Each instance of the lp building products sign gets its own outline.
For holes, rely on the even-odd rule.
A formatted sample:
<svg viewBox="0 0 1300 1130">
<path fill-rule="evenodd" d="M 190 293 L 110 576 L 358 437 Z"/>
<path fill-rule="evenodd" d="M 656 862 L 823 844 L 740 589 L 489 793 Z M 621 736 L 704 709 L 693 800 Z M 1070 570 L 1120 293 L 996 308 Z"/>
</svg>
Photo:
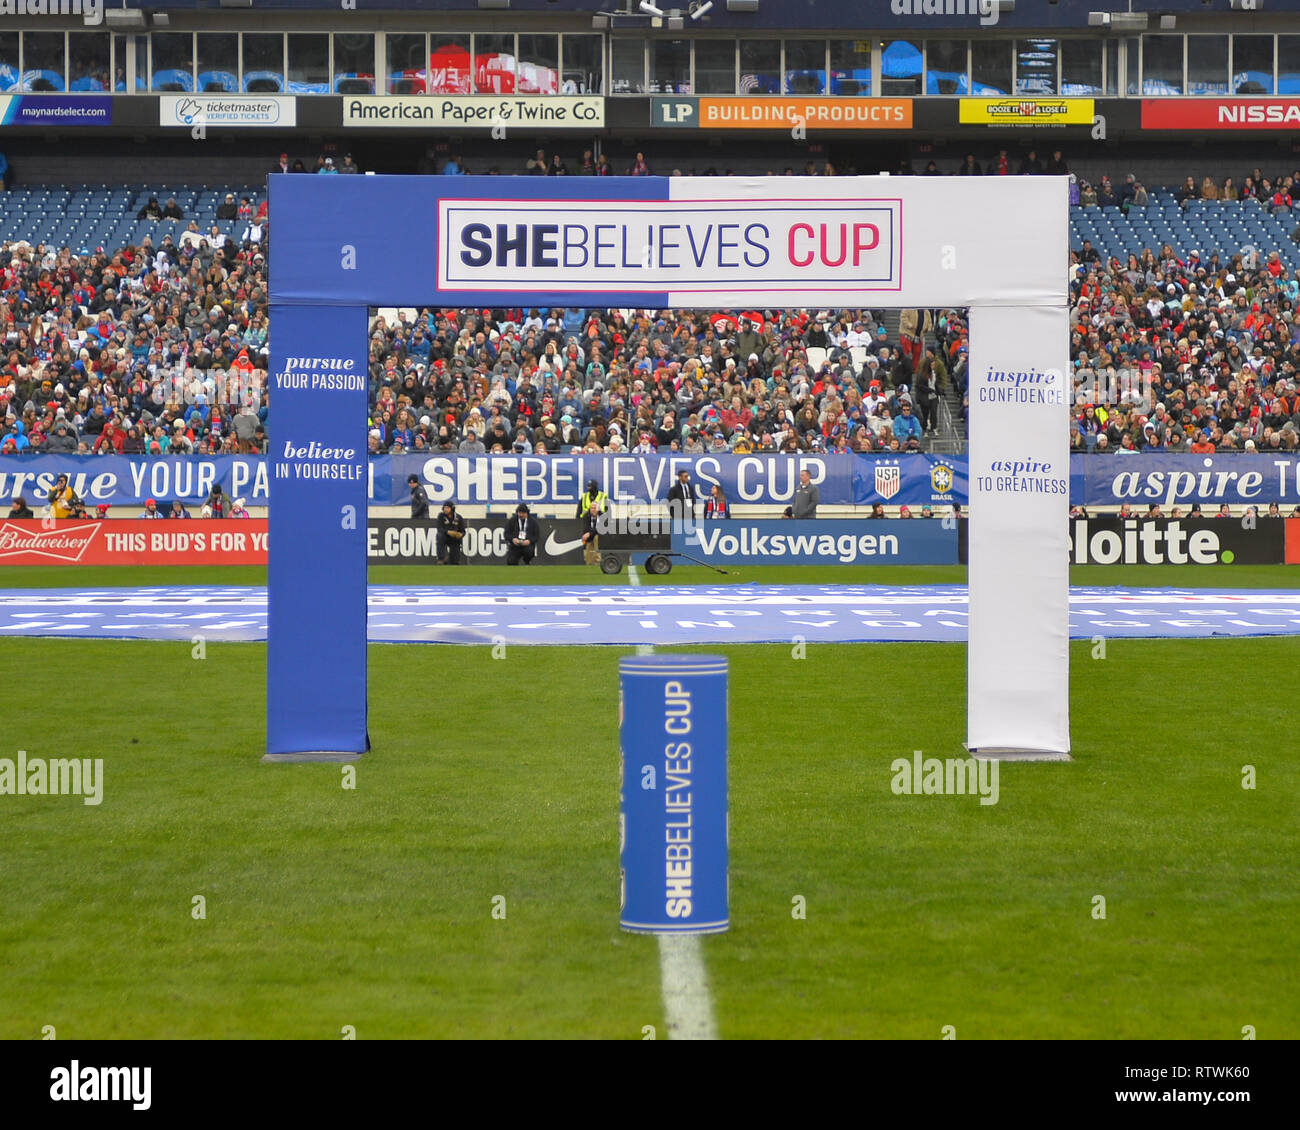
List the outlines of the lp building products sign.
<svg viewBox="0 0 1300 1130">
<path fill-rule="evenodd" d="M 910 129 L 913 123 L 911 98 L 765 98 L 679 97 L 652 99 L 652 125 L 668 127 L 679 126 L 718 129 L 788 129 L 799 124 L 809 129 L 868 130 Z"/>
<path fill-rule="evenodd" d="M 542 97 L 460 96 L 405 97 L 371 95 L 345 98 L 343 104 L 343 125 L 348 127 L 463 128 L 503 129 L 542 126 L 554 129 L 601 129 L 605 123 L 604 99 L 599 97 L 548 96 Z"/>
</svg>

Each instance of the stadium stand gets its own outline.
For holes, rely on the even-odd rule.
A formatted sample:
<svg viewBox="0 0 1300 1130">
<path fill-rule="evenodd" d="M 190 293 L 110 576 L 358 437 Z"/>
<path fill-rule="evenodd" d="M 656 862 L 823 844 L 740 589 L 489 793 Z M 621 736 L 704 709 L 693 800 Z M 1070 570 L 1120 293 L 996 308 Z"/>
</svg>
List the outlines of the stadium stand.
<svg viewBox="0 0 1300 1130">
<path fill-rule="evenodd" d="M 1273 211 L 1256 199 L 1230 201 L 1198 200 L 1182 205 L 1171 190 L 1158 190 L 1149 194 L 1149 203 L 1144 207 L 1128 206 L 1071 207 L 1070 220 L 1071 247 L 1078 249 L 1086 238 L 1104 259 L 1123 258 L 1148 248 L 1157 251 L 1166 244 L 1181 258 L 1194 250 L 1224 254 L 1276 251 L 1289 271 L 1300 267 L 1300 250 L 1290 237 L 1300 217 L 1293 217 L 1290 207 Z"/>
<path fill-rule="evenodd" d="M 370 451 L 648 451 L 959 451 L 964 441 L 967 330 L 962 311 L 772 311 L 696 313 L 502 309 L 493 311 L 384 311 L 373 326 Z M 8 354 L 0 379 L 1 453 L 135 451 L 147 455 L 265 450 L 269 418 L 266 388 L 265 203 L 264 185 L 134 183 L 20 187 L 0 197 L 0 232 Z M 1296 450 L 1300 332 L 1293 324 L 1300 253 L 1291 239 L 1292 214 L 1257 200 L 1211 200 L 1156 187 L 1143 205 L 1077 205 L 1070 209 L 1076 410 L 1071 442 L 1076 452 Z M 177 202 L 180 220 L 140 219 L 150 200 Z M 227 194 L 241 201 L 232 220 Z"/>
</svg>

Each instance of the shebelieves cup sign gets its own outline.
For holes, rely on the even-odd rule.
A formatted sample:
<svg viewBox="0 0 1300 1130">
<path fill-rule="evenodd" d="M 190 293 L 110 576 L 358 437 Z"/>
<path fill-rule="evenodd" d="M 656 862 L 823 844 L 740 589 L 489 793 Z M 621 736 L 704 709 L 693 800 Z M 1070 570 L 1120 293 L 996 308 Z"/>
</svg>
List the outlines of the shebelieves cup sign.
<svg viewBox="0 0 1300 1130">
<path fill-rule="evenodd" d="M 755 294 L 765 291 L 785 293 L 801 287 L 859 293 L 901 290 L 901 200 L 894 198 L 854 199 L 814 198 L 756 203 L 743 200 L 546 201 L 440 199 L 438 209 L 437 285 L 440 290 L 521 295 L 562 291 L 644 295 L 667 304 L 689 304 L 691 296 L 741 288 Z"/>
</svg>

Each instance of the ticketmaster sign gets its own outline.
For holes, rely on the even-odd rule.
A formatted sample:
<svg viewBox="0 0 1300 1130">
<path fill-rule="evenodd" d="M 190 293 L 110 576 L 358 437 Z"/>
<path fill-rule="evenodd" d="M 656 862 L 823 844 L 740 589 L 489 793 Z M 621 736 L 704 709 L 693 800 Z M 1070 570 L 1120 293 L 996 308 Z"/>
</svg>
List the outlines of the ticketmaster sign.
<svg viewBox="0 0 1300 1130">
<path fill-rule="evenodd" d="M 192 128 L 197 125 L 217 127 L 292 127 L 296 125 L 296 100 L 294 96 L 272 95 L 163 95 L 159 101 L 160 126 Z"/>
</svg>

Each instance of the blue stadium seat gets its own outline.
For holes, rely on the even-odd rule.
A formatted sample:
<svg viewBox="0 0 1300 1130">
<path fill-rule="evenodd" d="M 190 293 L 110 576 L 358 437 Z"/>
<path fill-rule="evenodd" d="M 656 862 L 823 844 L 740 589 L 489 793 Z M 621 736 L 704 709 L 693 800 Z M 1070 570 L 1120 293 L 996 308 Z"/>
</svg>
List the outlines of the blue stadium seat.
<svg viewBox="0 0 1300 1130">
<path fill-rule="evenodd" d="M 194 81 L 190 72 L 173 68 L 154 71 L 151 89 L 155 92 L 194 92 Z"/>
<path fill-rule="evenodd" d="M 921 50 L 913 44 L 899 39 L 888 45 L 881 54 L 882 77 L 894 79 L 903 79 L 920 78 L 923 67 Z"/>
<path fill-rule="evenodd" d="M 21 87 L 21 91 L 48 92 L 63 92 L 65 88 L 63 76 L 59 73 L 48 69 L 35 69 L 23 72 Z"/>
<path fill-rule="evenodd" d="M 266 71 L 245 72 L 243 87 L 244 93 L 281 93 L 284 88 L 283 76 L 276 72 Z"/>
<path fill-rule="evenodd" d="M 199 72 L 197 86 L 198 90 L 202 92 L 236 93 L 240 90 L 237 78 L 232 72 L 214 70 Z"/>
<path fill-rule="evenodd" d="M 374 79 L 372 75 L 351 72 L 337 75 L 335 79 L 334 88 L 336 94 L 353 95 L 374 94 Z"/>
</svg>

